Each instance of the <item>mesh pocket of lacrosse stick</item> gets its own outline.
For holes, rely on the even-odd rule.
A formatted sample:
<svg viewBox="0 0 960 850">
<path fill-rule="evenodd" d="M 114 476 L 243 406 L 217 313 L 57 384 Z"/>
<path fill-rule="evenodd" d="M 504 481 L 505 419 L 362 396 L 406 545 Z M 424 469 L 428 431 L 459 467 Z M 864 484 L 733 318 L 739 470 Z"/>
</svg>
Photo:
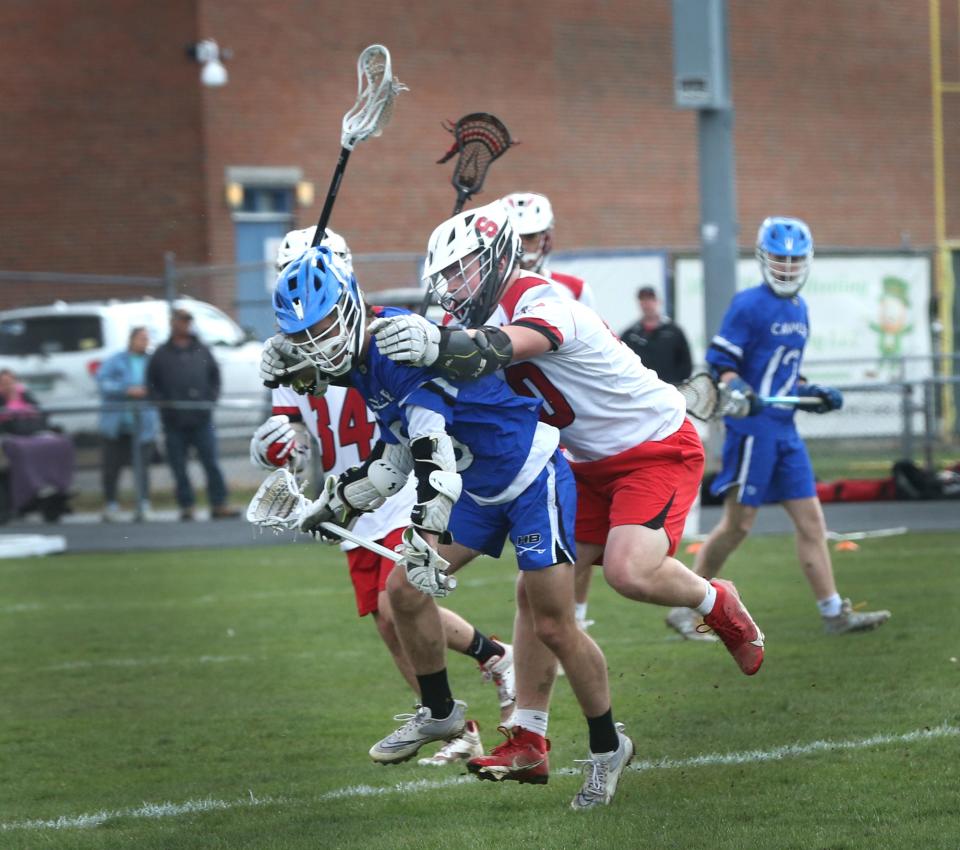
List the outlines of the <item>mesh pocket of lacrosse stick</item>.
<svg viewBox="0 0 960 850">
<path fill-rule="evenodd" d="M 341 146 L 351 151 L 357 143 L 373 136 L 379 136 L 391 118 L 395 96 L 409 88 L 393 78 L 389 49 L 381 45 L 375 44 L 366 48 L 361 54 L 357 61 L 358 93 L 356 104 L 343 116 Z"/>
<path fill-rule="evenodd" d="M 301 492 L 294 475 L 287 468 L 279 468 L 268 476 L 262 483 L 253 497 L 247 509 L 246 516 L 248 522 L 263 527 L 284 530 L 294 529 L 298 527 L 302 512 L 308 500 Z"/>
<path fill-rule="evenodd" d="M 463 117 L 453 125 L 448 124 L 444 127 L 455 136 L 454 145 L 437 163 L 445 163 L 459 152 L 460 156 L 456 164 L 451 182 L 459 193 L 469 196 L 477 193 L 481 189 L 490 163 L 503 154 L 514 143 L 505 125 L 493 115 L 486 113 L 473 113 Z"/>
<path fill-rule="evenodd" d="M 688 414 L 702 421 L 709 421 L 717 415 L 726 401 L 722 392 L 709 374 L 704 372 L 695 375 L 676 387 L 683 396 L 686 403 Z"/>
</svg>

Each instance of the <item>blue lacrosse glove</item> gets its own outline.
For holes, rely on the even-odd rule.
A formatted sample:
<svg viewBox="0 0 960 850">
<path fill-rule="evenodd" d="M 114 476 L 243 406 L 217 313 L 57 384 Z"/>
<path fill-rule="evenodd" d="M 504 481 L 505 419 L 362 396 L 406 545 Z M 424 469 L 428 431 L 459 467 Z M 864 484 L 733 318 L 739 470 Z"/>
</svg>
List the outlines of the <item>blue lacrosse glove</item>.
<svg viewBox="0 0 960 850">
<path fill-rule="evenodd" d="M 816 406 L 802 408 L 807 411 L 819 414 L 841 409 L 843 404 L 843 397 L 840 391 L 832 387 L 808 383 L 797 385 L 797 395 L 801 397 L 817 397 L 821 399 L 821 403 Z"/>
<path fill-rule="evenodd" d="M 724 407 L 724 414 L 736 418 L 743 418 L 759 414 L 763 410 L 763 405 L 753 389 L 745 380 L 738 376 L 727 382 L 728 399 Z"/>
</svg>

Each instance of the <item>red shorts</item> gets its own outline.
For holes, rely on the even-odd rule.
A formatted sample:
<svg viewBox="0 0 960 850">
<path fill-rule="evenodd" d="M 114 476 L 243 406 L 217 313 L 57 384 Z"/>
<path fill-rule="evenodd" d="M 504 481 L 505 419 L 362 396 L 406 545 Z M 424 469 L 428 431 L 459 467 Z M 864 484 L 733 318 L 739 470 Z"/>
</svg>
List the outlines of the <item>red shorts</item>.
<svg viewBox="0 0 960 850">
<path fill-rule="evenodd" d="M 704 449 L 696 430 L 688 418 L 674 434 L 661 441 L 646 442 L 614 456 L 596 461 L 571 464 L 576 479 L 578 500 L 575 538 L 577 542 L 605 545 L 610 528 L 622 525 L 641 525 L 655 529 L 664 528 L 670 542 L 669 555 L 675 552 L 681 538 L 687 514 L 698 492 L 704 467 Z"/>
<path fill-rule="evenodd" d="M 346 552 L 350 575 L 354 588 L 358 612 L 361 617 L 378 610 L 378 594 L 385 589 L 387 579 L 394 566 L 394 562 L 362 547 L 358 547 Z M 382 540 L 375 541 L 392 550 L 401 544 L 405 526 L 389 532 Z"/>
</svg>

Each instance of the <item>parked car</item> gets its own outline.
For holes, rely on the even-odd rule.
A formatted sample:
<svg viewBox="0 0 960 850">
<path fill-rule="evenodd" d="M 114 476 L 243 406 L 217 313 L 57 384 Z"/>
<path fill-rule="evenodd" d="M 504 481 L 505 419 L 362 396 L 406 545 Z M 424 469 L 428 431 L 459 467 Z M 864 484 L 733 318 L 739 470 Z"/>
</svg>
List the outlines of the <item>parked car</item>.
<svg viewBox="0 0 960 850">
<path fill-rule="evenodd" d="M 98 394 L 95 376 L 103 359 L 126 347 L 131 327 L 147 326 L 153 347 L 168 339 L 170 308 L 166 300 L 154 299 L 64 302 L 0 311 L 0 368 L 11 368 L 46 410 L 55 410 L 49 420 L 71 434 L 96 432 Z M 198 337 L 213 350 L 221 371 L 222 401 L 240 402 L 251 408 L 244 410 L 223 406 L 215 413 L 215 423 L 224 435 L 246 433 L 261 420 L 268 401 L 259 377 L 261 342 L 250 338 L 229 316 L 210 304 L 190 298 L 177 299 L 174 305 L 191 311 Z M 74 413 L 64 411 L 71 408 L 88 408 Z"/>
</svg>

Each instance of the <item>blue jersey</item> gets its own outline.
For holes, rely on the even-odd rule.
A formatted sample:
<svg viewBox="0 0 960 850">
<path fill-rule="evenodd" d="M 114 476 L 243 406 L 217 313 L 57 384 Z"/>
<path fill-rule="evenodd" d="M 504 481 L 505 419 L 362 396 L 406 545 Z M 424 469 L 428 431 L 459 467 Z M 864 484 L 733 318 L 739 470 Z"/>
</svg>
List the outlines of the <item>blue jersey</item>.
<svg viewBox="0 0 960 850">
<path fill-rule="evenodd" d="M 419 368 L 394 362 L 380 353 L 373 338 L 363 363 L 351 369 L 350 379 L 380 422 L 382 439 L 389 443 L 406 442 L 408 435 L 407 407 L 422 407 L 440 414 L 446 423 L 446 432 L 452 439 L 464 488 L 471 496 L 495 500 L 517 481 L 535 477 L 548 461 L 559 439 L 557 430 L 539 423 L 540 400 L 515 395 L 499 377 L 491 375 L 475 380 L 456 382 L 446 380 L 428 368 Z M 410 312 L 396 308 L 377 308 L 374 313 L 384 317 Z M 548 430 L 555 435 L 552 447 L 543 439 Z M 535 468 L 526 468 L 528 457 Z"/>
<path fill-rule="evenodd" d="M 736 294 L 724 317 L 720 330 L 711 342 L 705 359 L 717 375 L 729 369 L 737 372 L 760 396 L 781 395 L 794 395 L 800 371 L 803 352 L 809 333 L 808 311 L 805 301 L 799 296 L 780 298 L 765 283 Z M 759 415 L 740 419 L 726 417 L 726 428 L 740 433 L 759 434 L 772 428 L 792 429 L 795 408 L 782 406 L 765 408 Z"/>
</svg>

